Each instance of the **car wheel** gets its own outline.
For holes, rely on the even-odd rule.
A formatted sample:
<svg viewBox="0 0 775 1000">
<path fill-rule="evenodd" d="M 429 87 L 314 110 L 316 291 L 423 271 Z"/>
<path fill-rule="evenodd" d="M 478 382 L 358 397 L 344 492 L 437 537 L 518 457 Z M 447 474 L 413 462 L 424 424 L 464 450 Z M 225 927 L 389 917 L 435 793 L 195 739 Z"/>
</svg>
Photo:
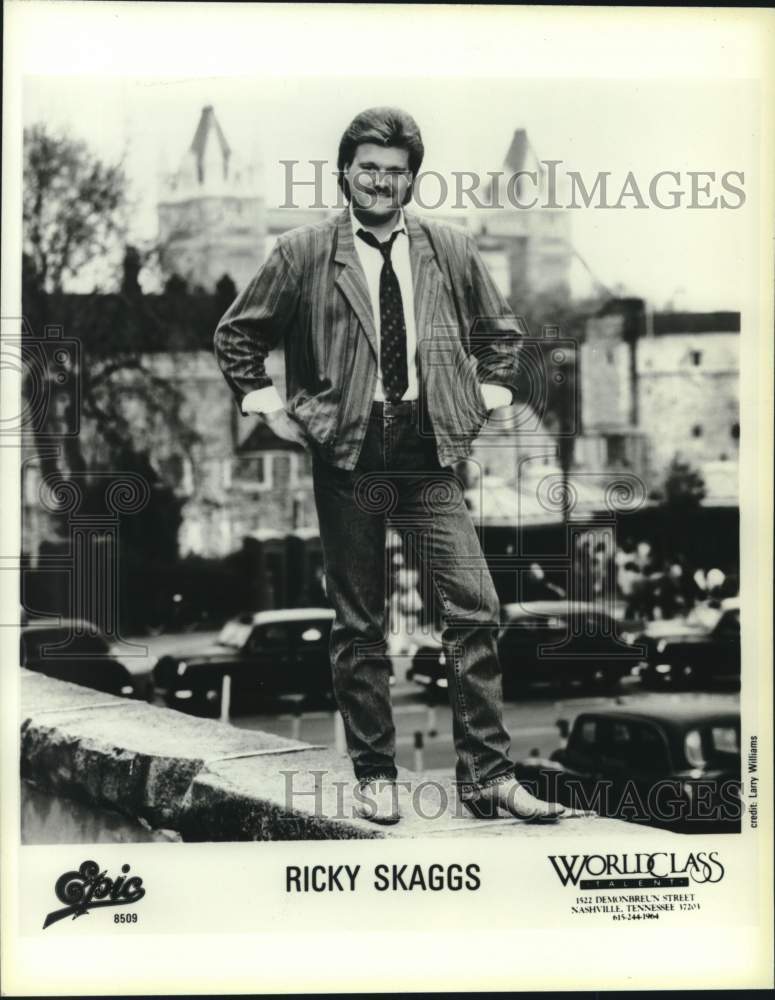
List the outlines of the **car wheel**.
<svg viewBox="0 0 775 1000">
<path fill-rule="evenodd" d="M 192 701 L 192 709 L 195 715 L 207 718 L 219 718 L 221 710 L 221 694 L 220 690 L 214 689 L 207 689 L 196 692 Z"/>
</svg>

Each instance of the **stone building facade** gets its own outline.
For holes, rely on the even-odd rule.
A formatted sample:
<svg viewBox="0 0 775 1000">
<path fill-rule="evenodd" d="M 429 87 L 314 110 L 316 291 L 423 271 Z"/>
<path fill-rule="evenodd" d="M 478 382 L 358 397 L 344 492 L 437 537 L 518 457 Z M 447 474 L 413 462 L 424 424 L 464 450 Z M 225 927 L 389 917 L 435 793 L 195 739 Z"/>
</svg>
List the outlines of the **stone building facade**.
<svg viewBox="0 0 775 1000">
<path fill-rule="evenodd" d="M 194 442 L 184 450 L 161 426 L 145 442 L 154 466 L 183 502 L 178 543 L 180 555 L 223 556 L 240 548 L 244 538 L 266 531 L 283 534 L 316 526 L 309 454 L 300 447 L 276 437 L 259 417 L 240 416 L 211 353 L 202 351 L 181 355 L 157 354 L 143 359 L 146 366 L 181 390 L 180 419 L 191 429 Z M 282 395 L 285 388 L 281 360 L 275 352 L 266 366 Z"/>
<path fill-rule="evenodd" d="M 659 313 L 648 316 L 638 299 L 611 303 L 604 314 L 589 319 L 580 353 L 582 434 L 576 443 L 575 456 L 578 466 L 589 469 L 628 469 L 642 477 L 650 489 L 659 488 L 674 457 L 686 461 L 704 476 L 709 503 L 736 502 L 739 441 L 739 359 L 740 313 Z"/>
</svg>

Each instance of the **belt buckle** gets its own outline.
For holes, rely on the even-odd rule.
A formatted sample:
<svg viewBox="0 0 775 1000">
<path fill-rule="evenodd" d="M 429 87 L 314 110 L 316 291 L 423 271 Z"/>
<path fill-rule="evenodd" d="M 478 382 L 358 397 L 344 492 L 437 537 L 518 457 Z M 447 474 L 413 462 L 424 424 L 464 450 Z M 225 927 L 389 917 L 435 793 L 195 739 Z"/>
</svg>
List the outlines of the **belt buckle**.
<svg viewBox="0 0 775 1000">
<path fill-rule="evenodd" d="M 417 400 L 401 400 L 393 402 L 386 399 L 380 402 L 381 412 L 385 418 L 394 418 L 399 415 L 404 414 L 408 414 L 413 417 L 416 413 L 418 404 Z"/>
</svg>

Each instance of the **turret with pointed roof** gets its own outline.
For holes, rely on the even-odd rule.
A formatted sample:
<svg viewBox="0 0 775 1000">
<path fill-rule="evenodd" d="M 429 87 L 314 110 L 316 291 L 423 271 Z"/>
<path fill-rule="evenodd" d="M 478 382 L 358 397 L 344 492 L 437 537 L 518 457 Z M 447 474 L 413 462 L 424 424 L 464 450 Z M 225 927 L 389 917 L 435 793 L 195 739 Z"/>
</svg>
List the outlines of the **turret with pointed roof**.
<svg viewBox="0 0 775 1000">
<path fill-rule="evenodd" d="M 480 251 L 503 292 L 515 301 L 528 294 L 551 291 L 563 295 L 568 293 L 570 269 L 573 253 L 570 237 L 570 217 L 566 209 L 552 206 L 547 198 L 547 170 L 535 151 L 524 128 L 516 128 L 500 169 L 486 186 L 482 198 L 483 208 L 472 211 L 471 226 L 476 236 Z"/>
<path fill-rule="evenodd" d="M 222 166 L 222 179 L 228 180 L 228 170 L 231 150 L 220 125 L 215 116 L 213 106 L 209 105 L 203 108 L 200 119 L 189 150 L 195 159 L 198 183 L 203 184 L 205 180 L 206 168 Z"/>
<path fill-rule="evenodd" d="M 211 104 L 203 107 L 191 142 L 177 171 L 161 179 L 161 196 L 158 204 L 159 232 L 163 269 L 167 275 L 178 274 L 192 287 L 199 286 L 209 291 L 227 273 L 239 288 L 246 284 L 263 260 L 266 224 L 264 202 L 260 191 L 259 164 L 244 163 L 229 143 Z"/>
</svg>

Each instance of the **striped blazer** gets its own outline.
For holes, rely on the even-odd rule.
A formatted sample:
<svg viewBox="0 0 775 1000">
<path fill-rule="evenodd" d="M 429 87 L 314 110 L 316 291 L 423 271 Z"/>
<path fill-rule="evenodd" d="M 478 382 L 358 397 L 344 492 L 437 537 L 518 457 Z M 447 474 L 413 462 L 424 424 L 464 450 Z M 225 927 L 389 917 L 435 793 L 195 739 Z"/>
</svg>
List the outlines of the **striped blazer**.
<svg viewBox="0 0 775 1000">
<path fill-rule="evenodd" d="M 354 469 L 366 431 L 377 377 L 377 342 L 367 284 L 353 242 L 348 208 L 333 218 L 281 234 L 264 264 L 222 317 L 214 336 L 215 356 L 238 404 L 248 392 L 272 385 L 264 367 L 268 351 L 282 343 L 285 352 L 287 414 L 301 425 L 328 462 L 344 469 Z M 467 456 L 488 415 L 479 382 L 497 383 L 515 390 L 520 329 L 514 315 L 486 269 L 471 235 L 406 211 L 414 294 L 420 393 L 424 396 L 440 463 L 446 467 Z"/>
</svg>

